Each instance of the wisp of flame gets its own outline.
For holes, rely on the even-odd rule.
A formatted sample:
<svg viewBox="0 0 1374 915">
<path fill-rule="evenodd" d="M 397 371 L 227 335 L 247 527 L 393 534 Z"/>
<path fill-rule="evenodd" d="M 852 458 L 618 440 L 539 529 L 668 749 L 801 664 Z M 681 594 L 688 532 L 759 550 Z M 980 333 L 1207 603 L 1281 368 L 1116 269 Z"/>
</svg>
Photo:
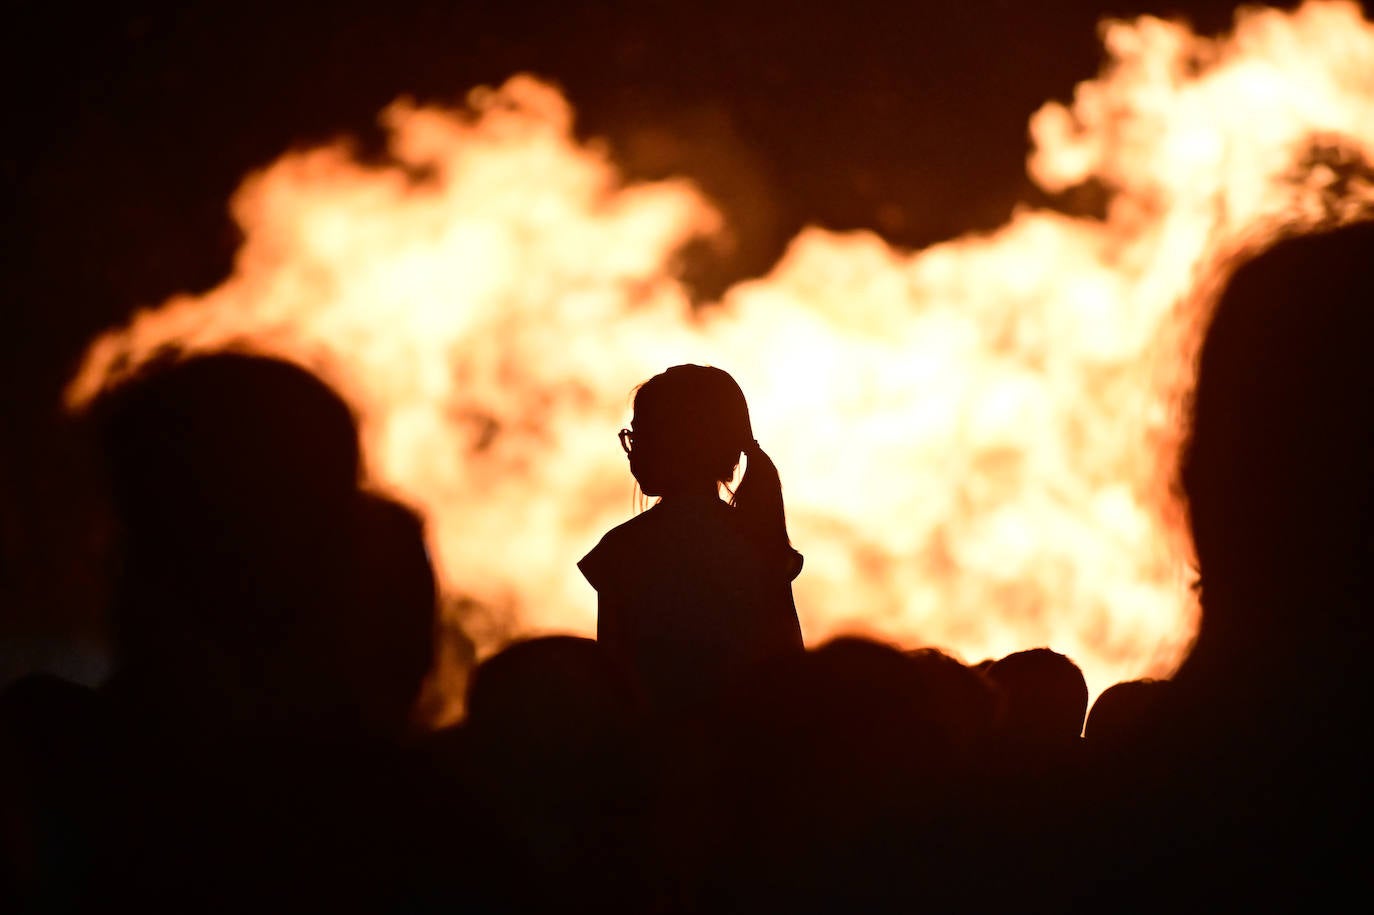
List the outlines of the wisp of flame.
<svg viewBox="0 0 1374 915">
<path fill-rule="evenodd" d="M 321 373 L 355 405 L 373 483 L 424 510 L 447 608 L 482 655 L 518 634 L 594 631 L 596 597 L 574 566 L 604 531 L 630 516 L 632 483 L 616 440 L 635 384 L 681 361 L 722 365 L 738 379 L 749 400 L 757 436 L 782 470 L 792 539 L 808 560 L 795 589 L 807 641 L 858 630 L 909 645 L 939 645 L 970 661 L 1046 644 L 1080 663 L 1094 695 L 1118 679 L 1171 673 L 1194 634 L 1187 543 L 1171 478 L 1197 337 L 1227 259 L 1288 232 L 1354 218 L 1374 197 L 1374 27 L 1352 2 L 1310 2 L 1295 11 L 1241 9 L 1229 36 L 1200 38 L 1182 24 L 1149 18 L 1103 25 L 1108 61 L 1101 75 L 1078 86 L 1071 104 L 1047 103 L 1031 120 L 1030 176 L 1051 192 L 1096 180 L 1108 194 L 1105 218 L 1023 207 L 998 231 L 900 251 L 872 232 L 802 231 L 768 275 L 735 285 L 718 303 L 694 304 L 678 276 L 684 245 L 723 228 L 713 206 L 686 180 L 627 183 L 603 148 L 574 139 L 571 107 L 554 87 L 524 74 L 470 93 L 457 111 L 395 103 L 383 112 L 391 161 L 364 166 L 344 143 L 286 155 L 244 181 L 231 203 L 244 240 L 230 277 L 203 296 L 176 296 L 94 341 L 67 395 L 75 408 L 165 347 L 196 352 L 233 345 L 293 359 Z M 449 720 L 461 710 L 461 678 L 451 662 L 437 682 Z"/>
</svg>

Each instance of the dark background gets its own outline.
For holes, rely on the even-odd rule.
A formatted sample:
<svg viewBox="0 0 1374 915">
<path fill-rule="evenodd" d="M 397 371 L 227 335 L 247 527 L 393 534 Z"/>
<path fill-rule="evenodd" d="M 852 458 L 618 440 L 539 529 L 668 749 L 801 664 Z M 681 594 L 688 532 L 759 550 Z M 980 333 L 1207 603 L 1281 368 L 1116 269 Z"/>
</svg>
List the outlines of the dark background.
<svg viewBox="0 0 1374 915">
<path fill-rule="evenodd" d="M 739 2 L 510 3 L 337 3 L 315 11 L 262 2 L 78 6 L 26 0 L 8 5 L 4 31 L 6 144 L 0 169 L 8 194 L 4 244 L 3 425 L 0 429 L 0 680 L 18 666 L 46 662 L 49 636 L 99 632 L 101 529 L 91 521 L 97 492 L 74 430 L 59 419 L 58 394 L 92 335 L 174 292 L 205 290 L 223 279 L 238 241 L 225 204 L 242 177 L 288 150 L 349 134 L 366 153 L 381 146 L 376 113 L 401 94 L 424 102 L 457 103 L 468 88 L 526 71 L 557 81 L 577 110 L 579 135 L 605 137 L 627 174 L 638 179 L 680 174 L 694 178 L 724 211 L 734 243 L 691 259 L 687 279 L 704 302 L 740 278 L 764 272 L 803 225 L 875 229 L 895 244 L 915 246 L 1003 223 L 1016 202 L 1047 203 L 1024 175 L 1027 117 L 1047 99 L 1069 99 L 1074 83 L 1094 76 L 1103 60 L 1096 25 L 1103 16 L 1180 15 L 1208 34 L 1228 29 L 1235 3 L 1077 0 L 1047 4 L 1002 0 L 899 4 Z M 1055 205 L 1090 210 L 1093 195 L 1078 194 Z"/>
</svg>

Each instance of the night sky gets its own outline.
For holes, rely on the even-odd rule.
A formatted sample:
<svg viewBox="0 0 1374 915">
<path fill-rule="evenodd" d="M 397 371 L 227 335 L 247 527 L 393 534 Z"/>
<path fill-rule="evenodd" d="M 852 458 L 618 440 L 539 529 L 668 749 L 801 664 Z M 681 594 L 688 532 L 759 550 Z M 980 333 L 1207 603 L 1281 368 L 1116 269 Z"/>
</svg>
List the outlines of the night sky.
<svg viewBox="0 0 1374 915">
<path fill-rule="evenodd" d="M 945 4 L 763 3 L 333 3 L 325 14 L 273 3 L 112 4 L 89 7 L 26 0 L 8 5 L 4 32 L 9 138 L 0 170 L 9 190 L 5 242 L 4 424 L 0 429 L 0 638 L 89 632 L 98 618 L 99 546 L 89 517 L 94 488 L 77 436 L 58 417 L 58 396 L 88 339 L 138 306 L 218 284 L 238 243 L 225 204 L 244 174 L 289 150 L 348 134 L 367 152 L 380 146 L 375 115 L 398 95 L 434 103 L 457 103 L 468 88 L 527 71 L 559 83 L 578 113 L 579 135 L 603 137 L 630 178 L 691 177 L 723 209 L 734 236 L 733 250 L 700 253 L 688 266 L 688 281 L 704 301 L 739 279 L 764 272 L 803 225 L 875 229 L 894 244 L 916 246 L 1003 223 L 1017 201 L 1083 210 L 1096 205 L 1090 193 L 1050 202 L 1024 176 L 1027 117 L 1048 98 L 1068 99 L 1075 83 L 1094 76 L 1102 60 L 1096 24 L 1102 16 L 1181 15 L 1207 33 L 1229 27 L 1233 3 L 974 0 Z"/>
</svg>

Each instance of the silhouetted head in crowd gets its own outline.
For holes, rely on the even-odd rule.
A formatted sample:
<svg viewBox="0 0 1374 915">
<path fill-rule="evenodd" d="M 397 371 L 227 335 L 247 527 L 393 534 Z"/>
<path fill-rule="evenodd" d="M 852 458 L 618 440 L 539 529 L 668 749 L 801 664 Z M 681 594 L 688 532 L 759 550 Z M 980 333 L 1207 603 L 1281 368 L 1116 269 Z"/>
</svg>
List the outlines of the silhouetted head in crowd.
<svg viewBox="0 0 1374 915">
<path fill-rule="evenodd" d="M 1150 723 L 1150 713 L 1157 705 L 1162 694 L 1168 689 L 1169 681 L 1149 678 L 1117 682 L 1104 690 L 1091 705 L 1084 727 L 1084 737 L 1092 743 L 1130 744 Z"/>
<path fill-rule="evenodd" d="M 312 720 L 396 732 L 429 666 L 433 647 L 435 587 L 419 520 L 410 509 L 360 490 L 360 447 L 353 413 L 334 389 L 300 366 L 263 356 L 227 352 L 154 361 L 94 403 L 91 416 L 105 460 L 120 542 L 113 624 L 124 683 L 138 670 L 165 699 L 186 692 L 188 704 L 224 702 L 223 712 L 258 723 Z"/>
<path fill-rule="evenodd" d="M 209 519 L 316 507 L 338 501 L 359 484 L 360 450 L 355 418 L 346 402 L 316 375 L 290 362 L 248 353 L 221 352 L 185 357 L 170 355 L 150 362 L 97 400 L 93 409 L 120 520 L 138 534 L 159 535 L 168 527 L 181 529 L 190 524 L 212 525 Z"/>
<path fill-rule="evenodd" d="M 422 518 L 410 508 L 391 499 L 369 494 L 362 499 L 356 559 L 359 576 L 356 598 L 341 605 L 338 634 L 342 641 L 344 665 L 355 688 L 359 718 L 368 731 L 381 734 L 396 734 L 425 726 L 414 717 L 421 690 L 431 670 L 435 656 L 437 630 L 438 584 L 428 551 Z"/>
<path fill-rule="evenodd" d="M 859 636 L 837 637 L 799 656 L 786 658 L 752 672 L 754 676 L 724 700 L 735 735 L 728 743 L 731 754 L 754 762 L 754 768 L 769 784 L 764 791 L 781 791 L 783 805 L 807 802 L 840 810 L 853 806 L 852 814 L 863 818 L 873 812 L 867 805 L 911 800 L 930 790 L 947 790 L 937 779 L 958 772 L 971 753 L 979 751 L 991 720 L 993 700 L 986 683 L 972 669 L 933 647 L 905 653 L 891 644 Z M 799 785 L 785 785 L 784 771 L 801 781 Z"/>
<path fill-rule="evenodd" d="M 868 746 L 873 754 L 888 754 L 896 768 L 909 771 L 942 766 L 947 758 L 970 748 L 973 734 L 990 718 L 991 698 L 979 678 L 962 663 L 936 648 L 923 648 L 905 652 L 888 643 L 864 637 L 848 636 L 834 638 L 807 653 L 798 683 L 809 694 L 796 696 L 792 714 L 814 720 L 823 733 L 817 735 L 839 753 L 853 753 L 858 746 Z M 861 765 L 872 766 L 871 758 Z"/>
<path fill-rule="evenodd" d="M 989 737 L 995 724 L 997 697 L 977 668 L 965 664 L 942 650 L 930 646 L 909 650 L 906 655 L 913 661 L 918 694 L 927 697 L 926 715 L 939 722 L 940 732 L 955 746 L 963 750 L 975 750 Z"/>
<path fill-rule="evenodd" d="M 908 652 L 868 637 L 846 636 L 760 668 L 723 702 L 715 796 L 726 814 L 712 843 L 719 875 L 710 882 L 725 889 L 702 910 L 888 911 L 871 905 L 878 899 L 910 901 L 912 895 L 945 906 L 944 890 L 964 884 L 969 839 L 987 827 L 971 806 L 992 708 L 991 688 L 975 671 L 935 648 Z"/>
<path fill-rule="evenodd" d="M 1193 662 L 1204 662 L 1212 651 L 1308 657 L 1313 649 L 1341 652 L 1367 645 L 1374 550 L 1374 222 L 1287 240 L 1238 267 L 1219 300 L 1201 349 L 1189 440 L 1180 467 L 1199 569 L 1203 617 Z"/>
<path fill-rule="evenodd" d="M 597 747 L 607 740 L 622 740 L 643 712 L 643 699 L 630 677 L 595 640 L 570 636 L 543 636 L 515 642 L 476 666 L 470 678 L 467 694 L 466 728 L 478 739 L 520 746 L 549 748 L 553 755 L 566 754 L 572 747 Z"/>
<path fill-rule="evenodd" d="M 325 547 L 350 527 L 359 475 L 359 443 L 354 419 L 347 405 L 331 388 L 300 366 L 265 357 L 235 352 L 156 360 L 94 403 L 93 412 L 121 542 L 122 577 L 114 621 L 119 650 L 125 661 L 178 648 L 177 639 L 275 639 L 292 614 L 272 604 L 311 602 L 319 581 L 334 560 Z"/>
<path fill-rule="evenodd" d="M 476 666 L 468 685 L 463 764 L 469 773 L 472 792 L 506 835 L 524 849 L 534 864 L 533 886 L 521 889 L 539 898 L 538 908 L 561 911 L 644 911 L 642 855 L 647 851 L 638 816 L 645 803 L 646 779 L 638 740 L 644 701 L 625 673 L 597 641 L 569 636 L 547 636 L 517 641 Z"/>
<path fill-rule="evenodd" d="M 1080 738 L 1088 705 L 1088 689 L 1082 672 L 1070 658 L 1044 647 L 1015 652 L 999 659 L 986 667 L 984 674 L 994 685 L 999 695 L 998 731 L 1003 736 L 1018 743 L 1045 747 L 1070 743 Z"/>
<path fill-rule="evenodd" d="M 1339 908 L 1363 879 L 1349 856 L 1350 836 L 1364 833 L 1369 766 L 1359 723 L 1369 718 L 1369 691 L 1364 686 L 1370 647 L 1374 464 L 1374 222 L 1285 240 L 1238 266 L 1221 292 L 1200 350 L 1190 429 L 1180 468 L 1199 573 L 1201 617 L 1197 640 L 1183 665 L 1151 704 L 1150 723 L 1128 754 L 1117 754 L 1116 808 L 1127 816 L 1114 829 L 1129 848 L 1099 850 L 1130 886 L 1136 908 L 1176 906 L 1182 890 L 1192 907 L 1271 908 L 1299 898 L 1308 909 Z"/>
</svg>

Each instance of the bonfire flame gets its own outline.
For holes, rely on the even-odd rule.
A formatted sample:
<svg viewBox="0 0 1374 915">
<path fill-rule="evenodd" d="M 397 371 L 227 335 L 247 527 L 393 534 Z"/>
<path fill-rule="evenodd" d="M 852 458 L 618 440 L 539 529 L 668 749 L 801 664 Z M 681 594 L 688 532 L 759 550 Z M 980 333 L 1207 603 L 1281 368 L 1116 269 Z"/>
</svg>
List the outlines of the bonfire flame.
<svg viewBox="0 0 1374 915">
<path fill-rule="evenodd" d="M 735 375 L 750 400 L 757 435 L 783 472 L 792 538 L 808 558 L 796 595 L 808 642 L 851 630 L 949 649 L 971 661 L 1045 644 L 1078 660 L 1094 694 L 1119 679 L 1171 673 L 1194 634 L 1187 554 L 1171 474 L 1204 304 L 1235 253 L 1320 223 L 1351 219 L 1374 198 L 1374 28 L 1352 3 L 1308 3 L 1296 11 L 1240 10 L 1232 35 L 1212 40 L 1153 17 L 1103 26 L 1109 64 L 1067 104 L 1048 103 L 1032 119 L 1031 176 L 1050 192 L 1095 180 L 1109 193 L 1105 219 L 1024 208 L 999 230 L 910 253 L 869 232 L 803 231 L 768 276 L 733 287 L 714 308 L 695 308 L 678 277 L 683 246 L 722 229 L 718 213 L 686 180 L 626 184 L 603 149 L 573 139 L 571 107 L 554 88 L 526 75 L 470 93 L 462 111 L 393 104 L 383 114 L 392 162 L 365 166 L 342 144 L 286 155 L 242 184 L 231 205 L 245 237 L 231 276 L 204 296 L 177 296 L 95 341 L 67 396 L 75 407 L 165 346 L 194 351 L 237 345 L 299 361 L 335 384 L 359 411 L 371 482 L 424 509 L 446 601 L 484 654 L 517 633 L 594 631 L 595 597 L 573 564 L 604 532 L 630 515 L 632 483 L 615 439 L 634 385 L 675 362 L 716 363 Z M 452 715 L 461 690 L 448 680 Z"/>
</svg>

